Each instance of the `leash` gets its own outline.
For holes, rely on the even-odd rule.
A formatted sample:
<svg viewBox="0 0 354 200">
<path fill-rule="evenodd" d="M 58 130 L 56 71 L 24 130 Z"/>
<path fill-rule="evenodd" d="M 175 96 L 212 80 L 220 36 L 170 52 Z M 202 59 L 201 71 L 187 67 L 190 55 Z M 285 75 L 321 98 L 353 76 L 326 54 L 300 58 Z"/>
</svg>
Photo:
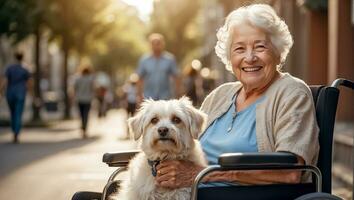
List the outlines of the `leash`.
<svg viewBox="0 0 354 200">
<path fill-rule="evenodd" d="M 165 160 L 166 159 L 168 155 L 164 155 L 162 159 L 152 160 L 149 159 L 147 160 L 150 167 L 151 167 L 152 174 L 155 178 L 157 174 L 157 168 L 156 170 L 157 165 L 159 165 L 161 161 Z"/>
<path fill-rule="evenodd" d="M 155 178 L 157 174 L 157 170 L 156 168 L 158 164 L 159 164 L 161 160 L 148 160 L 150 159 L 147 160 L 150 167 L 151 167 L 152 174 Z"/>
</svg>

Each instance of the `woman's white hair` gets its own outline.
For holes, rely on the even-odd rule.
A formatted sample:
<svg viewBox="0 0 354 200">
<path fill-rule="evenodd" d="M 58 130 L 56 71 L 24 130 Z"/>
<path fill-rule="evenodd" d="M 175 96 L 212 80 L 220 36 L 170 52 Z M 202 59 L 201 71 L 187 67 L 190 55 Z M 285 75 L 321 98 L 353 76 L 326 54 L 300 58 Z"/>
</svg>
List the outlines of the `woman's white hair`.
<svg viewBox="0 0 354 200">
<path fill-rule="evenodd" d="M 293 40 L 288 28 L 285 22 L 277 15 L 272 7 L 266 4 L 254 4 L 247 6 L 238 8 L 230 13 L 227 17 L 225 23 L 217 32 L 217 42 L 215 47 L 215 51 L 217 55 L 226 66 L 226 69 L 231 71 L 230 52 L 233 31 L 235 27 L 242 28 L 242 25 L 247 23 L 260 29 L 264 30 L 269 37 L 273 46 L 275 47 L 276 54 L 280 56 L 280 64 L 284 63 L 286 59 L 288 53 L 293 44 Z M 281 68 L 281 65 L 277 66 Z"/>
</svg>

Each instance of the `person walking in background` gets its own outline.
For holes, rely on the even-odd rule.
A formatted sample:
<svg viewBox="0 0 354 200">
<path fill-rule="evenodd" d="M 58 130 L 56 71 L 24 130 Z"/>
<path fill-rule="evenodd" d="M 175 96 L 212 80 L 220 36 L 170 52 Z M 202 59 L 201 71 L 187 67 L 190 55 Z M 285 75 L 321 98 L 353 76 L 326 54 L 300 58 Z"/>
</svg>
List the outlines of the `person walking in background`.
<svg viewBox="0 0 354 200">
<path fill-rule="evenodd" d="M 76 99 L 80 113 L 81 121 L 82 136 L 83 138 L 87 138 L 87 127 L 89 118 L 89 114 L 91 106 L 91 103 L 94 97 L 95 93 L 94 78 L 91 67 L 87 65 L 86 65 L 81 69 L 80 76 L 75 80 L 74 89 L 75 99 Z"/>
<path fill-rule="evenodd" d="M 184 94 L 190 98 L 195 106 L 199 106 L 200 102 L 200 99 L 203 94 L 202 81 L 200 74 L 199 76 L 200 67 L 197 67 L 200 65 L 193 65 L 193 63 L 184 68 L 183 75 Z"/>
<path fill-rule="evenodd" d="M 147 54 L 142 57 L 139 62 L 139 65 L 137 69 L 137 73 L 139 77 L 138 86 L 138 99 L 140 103 L 143 98 L 150 98 L 156 100 L 173 98 L 173 93 L 171 85 L 171 79 L 175 83 L 176 87 L 176 93 L 180 92 L 179 91 L 179 86 L 177 77 L 179 72 L 177 66 L 174 56 L 168 52 L 164 51 L 165 44 L 164 37 L 160 34 L 154 33 L 149 36 L 149 40 L 151 47 L 152 53 Z"/>
<path fill-rule="evenodd" d="M 137 74 L 133 73 L 135 74 L 130 75 L 129 80 L 127 84 L 125 84 L 123 89 L 124 91 L 127 104 L 126 105 L 126 109 L 129 117 L 133 116 L 135 114 L 137 102 L 137 88 L 136 84 L 138 80 L 138 78 Z"/>
<path fill-rule="evenodd" d="M 21 130 L 22 124 L 22 116 L 25 104 L 25 100 L 27 91 L 31 84 L 29 71 L 26 69 L 22 63 L 23 58 L 23 54 L 20 52 L 16 52 L 14 55 L 17 62 L 8 66 L 5 71 L 5 77 L 6 77 L 5 81 L 2 85 L 1 89 L 7 85 L 6 97 L 10 111 L 11 121 L 10 119 L 11 128 L 13 132 L 13 143 L 19 143 L 19 135 Z"/>
<path fill-rule="evenodd" d="M 128 81 L 123 87 L 124 94 L 125 100 L 125 107 L 127 112 L 127 116 L 128 118 L 134 116 L 135 112 L 136 112 L 137 102 L 137 82 L 139 78 L 137 74 L 133 73 L 134 74 L 131 74 Z M 129 133 L 128 126 L 126 126 L 126 135 L 125 139 L 130 139 L 130 135 Z"/>
<path fill-rule="evenodd" d="M 102 72 L 97 72 L 99 73 L 96 73 L 95 81 L 96 89 L 96 97 L 98 101 L 98 116 L 99 118 L 103 118 L 105 117 L 109 107 L 110 102 L 111 104 L 112 99 L 112 95 L 110 89 L 111 82 L 109 77 L 106 73 Z"/>
<path fill-rule="evenodd" d="M 98 86 L 97 85 L 96 93 L 96 97 L 98 101 L 98 117 L 101 118 L 106 116 L 106 104 L 105 99 L 107 92 L 107 87 L 102 85 Z"/>
</svg>

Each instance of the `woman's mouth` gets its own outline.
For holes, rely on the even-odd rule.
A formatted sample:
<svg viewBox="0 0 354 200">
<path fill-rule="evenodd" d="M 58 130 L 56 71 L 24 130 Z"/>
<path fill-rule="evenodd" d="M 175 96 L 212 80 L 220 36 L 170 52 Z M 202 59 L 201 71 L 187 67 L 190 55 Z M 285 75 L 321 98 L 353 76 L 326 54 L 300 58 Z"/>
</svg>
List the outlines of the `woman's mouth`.
<svg viewBox="0 0 354 200">
<path fill-rule="evenodd" d="M 244 67 L 243 66 L 242 71 L 247 72 L 254 72 L 258 71 L 262 69 L 262 66 L 253 66 L 251 67 Z"/>
</svg>

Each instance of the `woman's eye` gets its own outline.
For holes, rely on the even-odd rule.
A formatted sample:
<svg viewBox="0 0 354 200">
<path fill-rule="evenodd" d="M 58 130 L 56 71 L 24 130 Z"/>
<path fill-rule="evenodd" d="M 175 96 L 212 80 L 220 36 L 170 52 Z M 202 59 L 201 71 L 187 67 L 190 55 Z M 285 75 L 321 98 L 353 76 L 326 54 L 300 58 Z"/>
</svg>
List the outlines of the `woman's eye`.
<svg viewBox="0 0 354 200">
<path fill-rule="evenodd" d="M 178 124 L 182 121 L 181 120 L 179 117 L 175 116 L 172 117 L 172 121 L 174 124 Z"/>
<path fill-rule="evenodd" d="M 153 117 L 155 118 L 152 118 L 150 122 L 153 124 L 154 124 L 158 123 L 159 119 L 157 117 Z"/>
<path fill-rule="evenodd" d="M 243 47 L 236 47 L 235 49 L 234 47 L 234 52 L 241 53 L 245 50 L 244 49 Z"/>
<path fill-rule="evenodd" d="M 261 51 L 267 48 L 263 45 L 257 45 L 256 48 L 257 51 Z"/>
</svg>

